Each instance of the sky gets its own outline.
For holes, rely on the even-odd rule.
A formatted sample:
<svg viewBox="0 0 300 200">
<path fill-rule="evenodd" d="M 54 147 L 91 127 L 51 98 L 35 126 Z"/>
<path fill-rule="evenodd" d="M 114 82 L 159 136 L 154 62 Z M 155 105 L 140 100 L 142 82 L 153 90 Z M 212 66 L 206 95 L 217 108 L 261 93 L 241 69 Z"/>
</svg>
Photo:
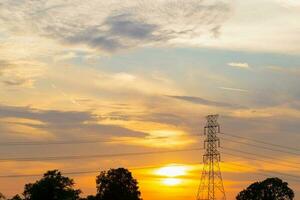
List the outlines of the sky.
<svg viewBox="0 0 300 200">
<path fill-rule="evenodd" d="M 300 2 L 296 0 L 115 0 L 108 1 L 100 0 L 81 1 L 77 0 L 0 0 L 0 187 L 0 192 L 9 197 L 22 191 L 25 183 L 33 182 L 40 177 L 6 178 L 2 176 L 24 174 L 41 174 L 50 169 L 58 169 L 63 172 L 96 171 L 119 167 L 130 168 L 138 181 L 144 200 L 171 200 L 195 199 L 201 175 L 203 150 L 194 148 L 203 148 L 205 115 L 218 113 L 221 127 L 221 167 L 227 199 L 234 199 L 237 193 L 255 181 L 263 180 L 270 176 L 277 176 L 288 182 L 298 200 L 300 193 L 299 148 L 300 130 L 300 80 Z M 95 180 L 96 173 L 70 175 L 75 181 L 77 187 L 82 189 L 83 196 L 96 193 Z M 55 157 L 81 155 L 82 159 L 22 161 L 15 158 Z M 124 154 L 133 152 L 163 152 L 145 155 L 86 158 L 85 155 L 114 154 Z M 256 141 L 277 144 L 271 146 Z M 15 145 L 22 143 L 40 145 Z M 269 150 L 275 147 L 281 151 Z M 183 149 L 190 151 L 174 152 Z"/>
</svg>

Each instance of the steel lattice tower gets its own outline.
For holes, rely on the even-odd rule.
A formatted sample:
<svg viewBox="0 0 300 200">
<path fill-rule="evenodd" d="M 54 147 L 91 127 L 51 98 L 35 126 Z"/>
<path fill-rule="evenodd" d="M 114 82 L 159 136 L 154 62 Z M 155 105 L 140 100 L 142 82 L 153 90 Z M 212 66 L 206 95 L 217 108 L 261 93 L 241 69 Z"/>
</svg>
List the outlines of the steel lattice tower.
<svg viewBox="0 0 300 200">
<path fill-rule="evenodd" d="M 221 159 L 220 154 L 217 147 L 220 147 L 220 140 L 217 136 L 217 133 L 220 133 L 220 127 L 217 121 L 219 115 L 209 115 L 206 117 L 207 121 L 206 125 L 204 128 L 204 135 L 206 135 L 206 140 L 205 138 L 204 144 L 205 152 L 203 156 L 203 169 L 200 183 L 197 196 L 197 200 L 226 200 L 226 197 L 223 184 L 219 163 Z"/>
</svg>

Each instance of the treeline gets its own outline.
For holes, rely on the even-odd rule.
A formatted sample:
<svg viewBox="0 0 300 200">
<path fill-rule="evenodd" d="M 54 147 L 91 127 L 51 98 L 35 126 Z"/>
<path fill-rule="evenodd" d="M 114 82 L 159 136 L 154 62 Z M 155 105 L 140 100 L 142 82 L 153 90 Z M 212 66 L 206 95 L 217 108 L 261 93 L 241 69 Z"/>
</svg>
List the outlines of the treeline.
<svg viewBox="0 0 300 200">
<path fill-rule="evenodd" d="M 74 181 L 68 177 L 63 176 L 58 170 L 49 171 L 44 174 L 42 178 L 34 183 L 29 183 L 24 186 L 24 192 L 20 195 L 16 195 L 10 199 L 6 199 L 5 196 L 0 193 L 0 200 L 141 200 L 141 194 L 138 185 L 137 180 L 133 178 L 131 172 L 126 169 L 122 168 L 116 169 L 111 169 L 107 171 L 102 171 L 96 178 L 96 187 L 97 191 L 96 195 L 90 195 L 85 198 L 81 198 L 81 190 L 74 188 Z"/>
<path fill-rule="evenodd" d="M 127 169 L 122 168 L 112 169 L 106 171 L 102 171 L 96 178 L 96 188 L 97 192 L 96 195 L 90 195 L 84 198 L 80 197 L 82 191 L 74 188 L 74 180 L 64 176 L 57 170 L 49 171 L 44 174 L 42 178 L 34 183 L 29 183 L 24 186 L 24 192 L 9 199 L 5 198 L 5 196 L 0 193 L 0 200 L 142 200 L 137 181 Z M 261 182 L 256 182 L 252 184 L 237 195 L 236 200 L 294 200 L 294 194 L 293 190 L 289 188 L 287 183 L 278 178 L 269 178 Z"/>
</svg>

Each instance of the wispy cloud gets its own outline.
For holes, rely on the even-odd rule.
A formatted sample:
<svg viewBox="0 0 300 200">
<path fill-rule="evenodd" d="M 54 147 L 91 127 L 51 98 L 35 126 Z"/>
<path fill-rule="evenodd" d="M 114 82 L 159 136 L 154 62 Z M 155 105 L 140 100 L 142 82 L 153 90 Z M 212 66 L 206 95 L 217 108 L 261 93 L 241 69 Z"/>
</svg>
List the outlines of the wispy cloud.
<svg viewBox="0 0 300 200">
<path fill-rule="evenodd" d="M 249 69 L 250 67 L 248 63 L 244 62 L 229 62 L 231 63 L 227 63 L 227 65 L 232 67 L 244 69 Z"/>
<path fill-rule="evenodd" d="M 292 75 L 300 75 L 300 68 L 292 67 L 275 66 L 268 66 L 267 69 L 268 69 L 275 72 L 286 73 Z"/>
<path fill-rule="evenodd" d="M 167 95 L 167 97 L 168 97 L 185 101 L 197 104 L 199 104 L 211 106 L 221 107 L 236 108 L 241 108 L 241 106 L 236 105 L 223 102 L 213 101 L 205 99 L 200 97 L 190 96 L 177 96 Z"/>
<path fill-rule="evenodd" d="M 9 86 L 33 87 L 35 81 L 37 77 L 41 76 L 45 70 L 46 66 L 44 64 L 37 61 L 21 60 L 12 61 L 0 60 L 0 80 L 4 85 Z"/>
<path fill-rule="evenodd" d="M 226 87 L 219 87 L 219 89 L 231 91 L 240 92 L 250 92 L 247 90 L 238 88 Z"/>
</svg>

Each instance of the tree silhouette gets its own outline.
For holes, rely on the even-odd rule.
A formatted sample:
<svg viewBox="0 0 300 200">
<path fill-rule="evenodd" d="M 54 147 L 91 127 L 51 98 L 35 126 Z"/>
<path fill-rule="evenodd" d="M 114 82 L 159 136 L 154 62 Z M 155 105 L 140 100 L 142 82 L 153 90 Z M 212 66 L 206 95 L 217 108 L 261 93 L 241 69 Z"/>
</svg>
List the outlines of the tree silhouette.
<svg viewBox="0 0 300 200">
<path fill-rule="evenodd" d="M 0 200 L 5 200 L 5 196 L 1 193 L 0 194 Z"/>
<path fill-rule="evenodd" d="M 80 200 L 97 200 L 96 196 L 90 195 L 85 198 L 81 198 Z"/>
<path fill-rule="evenodd" d="M 87 200 L 97 200 L 96 196 L 90 195 L 88 197 L 87 195 Z"/>
<path fill-rule="evenodd" d="M 236 199 L 239 200 L 291 200 L 294 198 L 294 194 L 293 190 L 288 187 L 288 183 L 287 182 L 283 182 L 281 179 L 277 178 L 269 178 L 261 182 L 256 182 L 252 184 L 246 189 L 242 191 L 237 195 Z"/>
<path fill-rule="evenodd" d="M 25 185 L 25 189 L 23 194 L 25 198 L 25 200 L 78 200 L 79 198 L 80 190 L 76 190 L 72 187 L 74 187 L 74 182 L 73 180 L 63 176 L 61 174 L 58 170 L 52 170 L 54 171 L 49 171 L 45 173 L 42 179 L 32 184 L 27 184 Z"/>
<path fill-rule="evenodd" d="M 137 181 L 133 178 L 131 172 L 130 173 L 127 169 L 121 168 L 117 168 L 119 169 L 111 169 L 108 171 L 102 171 L 99 176 L 98 175 L 96 180 L 97 188 L 97 192 L 96 199 L 99 200 L 141 200 L 141 194 L 139 190 Z"/>
<path fill-rule="evenodd" d="M 22 200 L 22 198 L 18 195 L 16 195 L 10 199 L 8 200 Z"/>
</svg>

